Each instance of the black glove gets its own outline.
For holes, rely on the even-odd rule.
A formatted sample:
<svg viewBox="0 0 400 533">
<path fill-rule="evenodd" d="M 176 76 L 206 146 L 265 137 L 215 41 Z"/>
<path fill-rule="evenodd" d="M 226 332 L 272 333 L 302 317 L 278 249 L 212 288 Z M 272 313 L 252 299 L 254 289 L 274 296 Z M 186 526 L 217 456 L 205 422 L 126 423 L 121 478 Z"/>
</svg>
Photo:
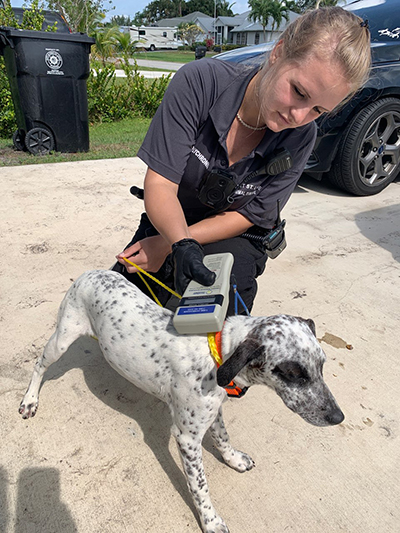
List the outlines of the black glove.
<svg viewBox="0 0 400 533">
<path fill-rule="evenodd" d="M 202 247 L 196 240 L 186 238 L 177 242 L 172 245 L 172 257 L 175 268 L 175 288 L 181 296 L 192 279 L 204 286 L 210 286 L 215 282 L 216 274 L 203 265 L 204 252 Z"/>
</svg>

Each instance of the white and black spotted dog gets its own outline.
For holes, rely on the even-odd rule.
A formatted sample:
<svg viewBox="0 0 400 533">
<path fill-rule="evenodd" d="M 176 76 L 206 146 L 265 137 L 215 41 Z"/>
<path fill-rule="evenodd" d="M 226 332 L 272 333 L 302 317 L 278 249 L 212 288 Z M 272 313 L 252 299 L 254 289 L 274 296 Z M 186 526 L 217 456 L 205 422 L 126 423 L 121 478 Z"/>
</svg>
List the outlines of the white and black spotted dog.
<svg viewBox="0 0 400 533">
<path fill-rule="evenodd" d="M 49 340 L 40 359 L 36 363 L 30 385 L 21 403 L 19 411 L 23 418 L 33 417 L 37 411 L 40 384 L 47 368 L 58 359 L 78 337 L 86 335 L 96 336 L 105 358 L 114 369 L 138 387 L 166 402 L 170 409 L 173 423 L 172 432 L 177 442 L 189 488 L 199 515 L 202 529 L 207 533 L 225 533 L 229 531 L 224 521 L 217 513 L 212 504 L 202 463 L 202 440 L 208 428 L 218 450 L 227 464 L 239 472 L 250 470 L 254 465 L 253 460 L 246 454 L 232 448 L 223 421 L 221 405 L 226 396 L 224 388 L 234 377 L 236 385 L 243 388 L 256 384 L 266 385 L 274 389 L 288 407 L 310 423 L 319 426 L 339 424 L 345 418 L 323 379 L 322 368 L 326 358 L 315 336 L 313 321 L 290 316 L 254 317 L 236 316 L 227 319 L 222 332 L 222 354 L 225 362 L 218 370 L 211 356 L 206 335 L 179 336 L 172 324 L 172 312 L 161 308 L 116 272 L 95 270 L 85 273 L 75 281 L 67 293 L 60 307 L 56 331 Z"/>
</svg>

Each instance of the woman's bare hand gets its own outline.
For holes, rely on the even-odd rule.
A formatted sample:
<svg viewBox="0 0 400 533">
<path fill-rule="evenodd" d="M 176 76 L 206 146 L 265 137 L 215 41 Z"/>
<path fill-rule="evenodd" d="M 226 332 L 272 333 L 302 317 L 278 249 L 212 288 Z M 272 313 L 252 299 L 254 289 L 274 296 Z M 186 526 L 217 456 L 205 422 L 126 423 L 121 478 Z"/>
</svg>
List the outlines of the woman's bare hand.
<svg viewBox="0 0 400 533">
<path fill-rule="evenodd" d="M 147 272 L 157 272 L 161 267 L 171 250 L 168 244 L 162 236 L 158 235 L 156 236 L 148 237 L 132 245 L 116 256 L 118 262 L 124 265 L 129 273 L 134 273 L 139 270 L 128 263 L 123 259 L 125 258 L 134 263 Z"/>
</svg>

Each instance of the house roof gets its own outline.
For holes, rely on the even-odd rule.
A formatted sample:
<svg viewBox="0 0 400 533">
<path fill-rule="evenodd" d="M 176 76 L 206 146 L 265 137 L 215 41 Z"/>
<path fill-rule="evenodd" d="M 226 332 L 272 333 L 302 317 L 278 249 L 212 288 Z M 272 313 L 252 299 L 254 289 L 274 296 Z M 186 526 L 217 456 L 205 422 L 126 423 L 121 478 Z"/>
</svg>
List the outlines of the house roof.
<svg viewBox="0 0 400 533">
<path fill-rule="evenodd" d="M 230 26 L 237 26 L 239 25 L 246 20 L 246 18 L 250 12 L 251 11 L 249 11 L 244 12 L 244 13 L 229 17 L 227 16 L 221 16 L 217 17 L 216 21 L 216 25 L 218 25 L 219 20 L 223 25 Z"/>
<path fill-rule="evenodd" d="M 207 17 L 208 18 L 202 17 L 198 17 L 197 19 L 193 21 L 195 23 L 208 32 L 210 32 L 214 31 L 214 19 Z"/>
<path fill-rule="evenodd" d="M 214 18 L 199 11 L 194 12 L 182 17 L 167 18 L 158 21 L 157 23 L 159 27 L 177 26 L 182 23 L 194 22 L 198 19 L 207 19 L 213 22 Z"/>
<path fill-rule="evenodd" d="M 248 19 L 244 19 L 243 23 L 231 30 L 232 33 L 241 32 L 262 32 L 263 30 L 262 25 L 258 22 L 253 22 Z M 300 16 L 300 15 L 289 10 L 289 19 L 287 22 L 284 18 L 281 24 L 279 27 L 275 27 L 273 31 L 282 31 L 294 20 Z M 269 19 L 268 23 L 266 27 L 266 31 L 272 31 L 272 19 Z M 249 12 L 245 13 L 248 14 Z"/>
</svg>

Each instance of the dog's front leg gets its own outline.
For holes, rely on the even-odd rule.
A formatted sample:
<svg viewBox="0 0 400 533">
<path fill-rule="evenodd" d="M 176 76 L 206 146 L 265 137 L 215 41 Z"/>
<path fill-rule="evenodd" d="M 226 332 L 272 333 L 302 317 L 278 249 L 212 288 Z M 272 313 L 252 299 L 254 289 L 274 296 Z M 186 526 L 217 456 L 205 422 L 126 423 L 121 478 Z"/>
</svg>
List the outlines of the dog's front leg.
<svg viewBox="0 0 400 533">
<path fill-rule="evenodd" d="M 229 530 L 224 521 L 217 513 L 214 508 L 209 493 L 208 486 L 204 470 L 202 456 L 202 437 L 205 435 L 194 435 L 181 430 L 176 425 L 173 429 L 173 433 L 176 439 L 188 485 L 191 494 L 200 519 L 202 529 L 204 533 L 229 533 Z"/>
<path fill-rule="evenodd" d="M 222 408 L 220 408 L 217 416 L 210 427 L 210 433 L 216 447 L 220 452 L 225 463 L 232 468 L 240 472 L 244 472 L 253 468 L 255 464 L 251 457 L 245 453 L 234 449 L 229 442 L 229 437 L 224 424 L 222 413 Z"/>
</svg>

